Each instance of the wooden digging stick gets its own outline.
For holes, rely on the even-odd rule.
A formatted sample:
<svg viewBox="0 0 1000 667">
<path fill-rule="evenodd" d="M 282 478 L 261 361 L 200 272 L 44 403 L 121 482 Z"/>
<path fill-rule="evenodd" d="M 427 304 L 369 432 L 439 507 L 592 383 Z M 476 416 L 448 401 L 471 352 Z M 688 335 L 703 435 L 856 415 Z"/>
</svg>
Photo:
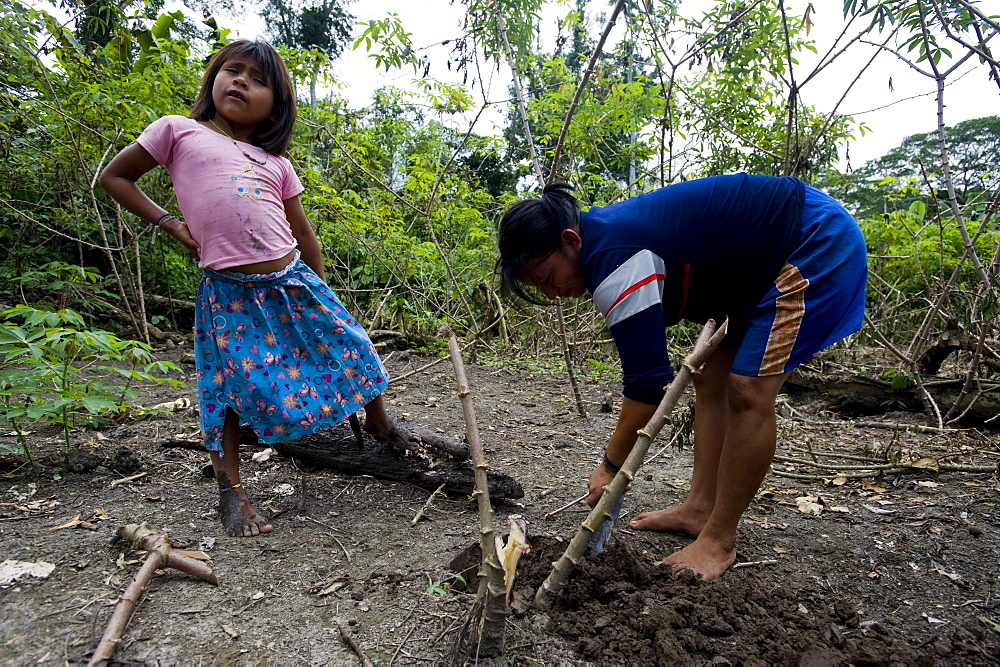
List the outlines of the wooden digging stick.
<svg viewBox="0 0 1000 667">
<path fill-rule="evenodd" d="M 705 325 L 693 349 L 687 357 L 672 383 L 668 386 L 665 394 L 653 415 L 644 427 L 638 431 L 638 438 L 629 455 L 610 484 L 604 487 L 602 496 L 587 517 L 559 560 L 553 564 L 552 570 L 535 595 L 534 603 L 544 609 L 550 607 L 555 597 L 588 547 L 594 534 L 607 519 L 611 518 L 610 511 L 632 481 L 654 439 L 665 424 L 669 415 L 693 377 L 701 368 L 724 337 L 728 322 L 727 319 L 717 331 L 713 320 L 709 320 Z"/>
<path fill-rule="evenodd" d="M 505 622 L 509 613 L 506 600 L 505 572 L 499 561 L 496 550 L 493 509 L 490 501 L 487 474 L 488 467 L 474 412 L 469 388 L 457 339 L 451 335 L 448 344 L 466 424 L 471 457 L 474 466 L 475 488 L 472 495 L 477 499 L 479 512 L 482 560 L 478 575 L 480 579 L 477 596 L 484 604 L 473 607 L 482 609 L 482 621 L 473 626 L 479 631 L 476 656 L 495 657 L 502 654 Z"/>
<path fill-rule="evenodd" d="M 153 577 L 157 569 L 172 567 L 218 586 L 218 579 L 209 566 L 182 553 L 172 547 L 166 534 L 154 531 L 145 522 L 139 525 L 130 524 L 117 528 L 116 535 L 130 541 L 135 549 L 148 551 L 146 559 L 133 581 L 120 597 L 102 638 L 87 667 L 107 665 L 116 650 L 132 614 L 146 587 Z"/>
</svg>

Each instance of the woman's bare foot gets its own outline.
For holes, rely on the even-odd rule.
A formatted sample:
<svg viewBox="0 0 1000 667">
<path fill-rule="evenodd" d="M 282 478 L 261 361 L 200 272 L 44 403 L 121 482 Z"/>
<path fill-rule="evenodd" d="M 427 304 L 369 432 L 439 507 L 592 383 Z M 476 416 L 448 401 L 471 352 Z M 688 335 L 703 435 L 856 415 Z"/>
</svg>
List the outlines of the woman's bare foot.
<svg viewBox="0 0 1000 667">
<path fill-rule="evenodd" d="M 683 504 L 657 511 L 640 513 L 629 522 L 629 527 L 636 530 L 648 530 L 678 533 L 697 538 L 708 519 L 710 512 L 701 512 L 690 508 Z"/>
<path fill-rule="evenodd" d="M 714 540 L 703 538 L 698 540 L 660 561 L 659 565 L 670 566 L 674 574 L 689 570 L 706 582 L 713 581 L 723 574 L 735 561 L 736 557 L 735 546 L 728 546 Z"/>
<path fill-rule="evenodd" d="M 380 422 L 369 418 L 364 422 L 364 430 L 388 443 L 399 452 L 417 451 L 420 441 L 395 420 L 389 419 L 384 422 Z"/>
<path fill-rule="evenodd" d="M 263 516 L 259 515 L 251 504 L 245 492 L 242 487 L 234 488 L 220 488 L 220 497 L 219 512 L 222 523 L 229 535 L 235 537 L 252 537 L 271 532 L 273 528 Z"/>
</svg>

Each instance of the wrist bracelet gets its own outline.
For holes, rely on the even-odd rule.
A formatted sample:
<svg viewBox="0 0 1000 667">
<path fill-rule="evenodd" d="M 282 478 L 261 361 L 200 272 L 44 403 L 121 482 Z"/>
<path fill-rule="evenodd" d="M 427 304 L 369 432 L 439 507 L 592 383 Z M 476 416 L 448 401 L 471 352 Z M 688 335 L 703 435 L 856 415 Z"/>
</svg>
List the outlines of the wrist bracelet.
<svg viewBox="0 0 1000 667">
<path fill-rule="evenodd" d="M 609 472 L 613 474 L 617 474 L 620 470 L 620 466 L 617 466 L 613 463 L 612 463 L 607 454 L 606 449 L 603 454 L 603 458 L 602 462 L 604 466 Z"/>
<path fill-rule="evenodd" d="M 167 221 L 171 219 L 175 219 L 173 215 L 169 212 L 162 215 L 155 221 L 154 225 L 158 228 L 162 228 L 163 224 Z"/>
</svg>

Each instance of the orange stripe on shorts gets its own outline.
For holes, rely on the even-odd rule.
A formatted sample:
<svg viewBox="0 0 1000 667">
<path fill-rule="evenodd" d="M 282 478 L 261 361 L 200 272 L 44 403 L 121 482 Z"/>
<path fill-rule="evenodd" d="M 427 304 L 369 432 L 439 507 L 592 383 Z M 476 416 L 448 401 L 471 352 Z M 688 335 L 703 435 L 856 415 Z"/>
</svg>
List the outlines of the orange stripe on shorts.
<svg viewBox="0 0 1000 667">
<path fill-rule="evenodd" d="M 760 376 L 783 374 L 785 365 L 789 359 L 805 314 L 805 292 L 810 282 L 800 272 L 797 267 L 786 262 L 774 283 L 779 292 L 775 302 L 775 314 L 766 349 L 762 358 L 759 372 Z"/>
</svg>

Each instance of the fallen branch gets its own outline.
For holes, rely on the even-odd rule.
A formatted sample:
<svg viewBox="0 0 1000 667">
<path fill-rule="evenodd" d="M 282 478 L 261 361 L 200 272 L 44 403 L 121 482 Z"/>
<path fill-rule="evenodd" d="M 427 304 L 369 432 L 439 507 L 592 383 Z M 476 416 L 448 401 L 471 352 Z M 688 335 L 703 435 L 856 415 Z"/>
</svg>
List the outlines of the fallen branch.
<svg viewBox="0 0 1000 667">
<path fill-rule="evenodd" d="M 430 507 L 437 494 L 446 486 L 442 483 L 438 488 L 433 491 L 424 504 L 411 521 L 411 525 L 416 525 L 425 514 Z"/>
<path fill-rule="evenodd" d="M 133 581 L 121 596 L 99 644 L 87 666 L 107 665 L 120 643 L 122 634 L 130 619 L 135 607 L 141 598 L 146 587 L 155 574 L 156 570 L 171 567 L 218 586 L 218 578 L 208 565 L 192 558 L 173 548 L 166 533 L 153 531 L 146 523 L 121 526 L 117 530 L 115 535 L 130 541 L 134 549 L 147 551 L 146 559 Z"/>
<path fill-rule="evenodd" d="M 338 629 L 341 638 L 344 642 L 359 658 L 363 667 L 372 667 L 372 662 L 367 658 L 349 632 L 341 623 L 338 623 Z"/>
<path fill-rule="evenodd" d="M 584 501 L 590 493 L 585 493 L 579 497 L 560 507 L 546 514 L 545 514 L 543 518 L 547 519 L 552 517 Z"/>
<path fill-rule="evenodd" d="M 127 477 L 118 479 L 110 482 L 109 488 L 114 488 L 122 484 L 128 483 L 134 481 L 143 477 L 147 475 L 147 472 L 142 472 Z"/>
<path fill-rule="evenodd" d="M 824 470 L 839 471 L 856 471 L 867 470 L 884 472 L 888 470 L 918 472 L 930 470 L 934 472 L 942 471 L 984 473 L 997 471 L 997 466 L 993 465 L 981 466 L 934 461 L 933 466 L 920 464 L 925 459 L 918 459 L 908 464 L 903 462 L 893 462 L 873 463 L 869 465 L 837 465 L 825 464 L 798 458 L 775 455 L 774 460 L 781 462 L 811 467 Z"/>
<path fill-rule="evenodd" d="M 541 607 L 548 608 L 591 542 L 592 537 L 606 520 L 612 518 L 611 510 L 633 480 L 636 472 L 642 464 L 651 444 L 667 421 L 669 415 L 692 379 L 712 354 L 725 335 L 728 320 L 716 331 L 714 320 L 709 320 L 705 325 L 692 351 L 687 357 L 672 383 L 668 386 L 665 394 L 653 415 L 644 427 L 638 431 L 638 437 L 629 455 L 610 484 L 604 487 L 602 495 L 571 541 L 561 558 L 554 564 L 550 573 L 536 593 L 534 602 Z"/>
<path fill-rule="evenodd" d="M 759 561 L 755 561 L 736 563 L 732 565 L 733 570 L 734 569 L 746 567 L 763 566 L 773 565 L 777 564 L 778 560 L 761 560 Z"/>
<path fill-rule="evenodd" d="M 449 356 L 445 356 L 436 359 L 418 368 L 398 376 L 391 377 L 389 384 L 400 381 L 415 374 L 420 373 L 450 358 Z M 478 339 L 474 339 L 461 348 L 461 351 L 463 351 L 475 343 Z"/>
</svg>

